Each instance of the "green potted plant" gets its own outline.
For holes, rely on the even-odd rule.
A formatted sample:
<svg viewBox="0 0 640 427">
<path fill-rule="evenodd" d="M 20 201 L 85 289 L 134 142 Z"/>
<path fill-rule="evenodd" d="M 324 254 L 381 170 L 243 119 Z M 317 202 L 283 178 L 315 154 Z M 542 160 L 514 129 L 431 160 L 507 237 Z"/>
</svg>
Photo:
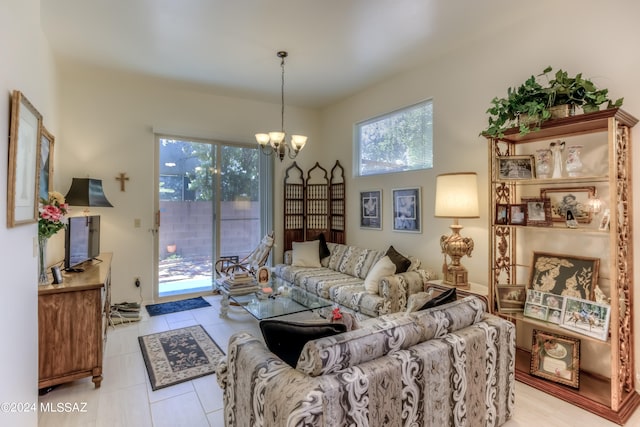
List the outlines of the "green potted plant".
<svg viewBox="0 0 640 427">
<path fill-rule="evenodd" d="M 549 79 L 549 75 L 552 71 L 552 67 L 548 66 L 537 76 L 532 76 L 520 85 L 507 90 L 507 97 L 503 98 L 495 97 L 491 102 L 492 106 L 487 110 L 489 116 L 487 129 L 481 133 L 485 136 L 498 137 L 504 136 L 504 131 L 518 124 L 520 133 L 524 135 L 533 130 L 539 130 L 541 122 L 556 117 L 553 113 L 553 107 L 567 105 L 566 112 L 574 111 L 575 107 L 581 107 L 585 113 L 599 110 L 602 104 L 607 103 L 607 108 L 621 107 L 623 101 L 623 97 L 613 102 L 609 99 L 607 89 L 598 89 L 592 81 L 583 78 L 581 72 L 574 77 L 569 77 L 567 72 L 560 69 L 555 73 L 554 78 Z M 537 79 L 543 76 L 547 79 L 545 87 Z"/>
</svg>

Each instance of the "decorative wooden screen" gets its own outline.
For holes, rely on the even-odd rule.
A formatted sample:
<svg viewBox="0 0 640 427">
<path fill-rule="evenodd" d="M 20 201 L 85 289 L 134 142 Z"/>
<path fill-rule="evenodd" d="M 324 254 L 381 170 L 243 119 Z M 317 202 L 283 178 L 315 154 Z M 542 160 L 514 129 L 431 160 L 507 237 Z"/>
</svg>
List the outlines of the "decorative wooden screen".
<svg viewBox="0 0 640 427">
<path fill-rule="evenodd" d="M 344 170 L 338 160 L 331 171 L 330 190 L 330 236 L 329 241 L 344 244 L 346 241 L 346 215 L 345 208 L 346 198 Z"/>
<path fill-rule="evenodd" d="M 338 243 L 345 243 L 346 238 L 345 221 L 345 185 L 344 170 L 337 160 L 335 165 L 331 171 L 331 178 L 329 179 L 328 172 L 317 163 L 308 171 L 306 181 L 303 172 L 295 162 L 286 170 L 284 184 L 284 251 L 291 250 L 293 241 L 305 241 L 315 239 L 320 233 L 324 233 L 328 241 Z"/>
</svg>

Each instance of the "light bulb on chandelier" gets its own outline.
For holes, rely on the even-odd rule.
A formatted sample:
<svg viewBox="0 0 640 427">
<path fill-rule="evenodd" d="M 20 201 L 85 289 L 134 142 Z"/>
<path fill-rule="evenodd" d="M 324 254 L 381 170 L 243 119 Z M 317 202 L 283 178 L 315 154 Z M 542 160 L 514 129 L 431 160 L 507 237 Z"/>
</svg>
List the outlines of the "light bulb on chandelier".
<svg viewBox="0 0 640 427">
<path fill-rule="evenodd" d="M 255 134 L 256 139 L 261 148 L 262 154 L 269 155 L 276 153 L 282 162 L 286 151 L 289 158 L 294 159 L 297 155 L 304 147 L 307 141 L 307 137 L 303 135 L 291 135 L 291 139 L 288 145 L 285 139 L 286 135 L 284 128 L 284 69 L 285 59 L 289 54 L 285 51 L 280 51 L 276 53 L 281 60 L 282 77 L 281 82 L 281 130 L 267 133 L 259 133 Z"/>
</svg>

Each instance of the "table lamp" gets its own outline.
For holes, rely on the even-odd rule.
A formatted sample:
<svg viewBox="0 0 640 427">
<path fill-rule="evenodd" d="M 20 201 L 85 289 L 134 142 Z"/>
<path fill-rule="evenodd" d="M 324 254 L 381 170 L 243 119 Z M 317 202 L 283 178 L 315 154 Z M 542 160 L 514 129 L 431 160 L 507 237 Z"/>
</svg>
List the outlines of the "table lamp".
<svg viewBox="0 0 640 427">
<path fill-rule="evenodd" d="M 113 207 L 113 205 L 109 202 L 104 193 L 102 185 L 102 180 L 98 179 L 84 178 L 73 178 L 71 186 L 65 198 L 66 203 L 71 206 L 102 207 Z M 88 209 L 84 211 L 87 213 Z"/>
<path fill-rule="evenodd" d="M 443 235 L 440 240 L 441 251 L 445 254 L 445 262 L 443 266 L 443 283 L 462 288 L 469 288 L 467 269 L 460 262 L 460 258 L 465 255 L 470 256 L 475 244 L 471 238 L 460 236 L 460 231 L 463 227 L 458 224 L 458 218 L 479 218 L 479 212 L 477 185 L 477 174 L 470 172 L 461 172 L 459 173 L 442 174 L 437 176 L 436 185 L 435 217 L 454 218 L 454 223 L 450 226 L 452 232 L 451 236 Z M 446 258 L 447 254 L 451 258 L 451 263 L 447 265 Z"/>
</svg>

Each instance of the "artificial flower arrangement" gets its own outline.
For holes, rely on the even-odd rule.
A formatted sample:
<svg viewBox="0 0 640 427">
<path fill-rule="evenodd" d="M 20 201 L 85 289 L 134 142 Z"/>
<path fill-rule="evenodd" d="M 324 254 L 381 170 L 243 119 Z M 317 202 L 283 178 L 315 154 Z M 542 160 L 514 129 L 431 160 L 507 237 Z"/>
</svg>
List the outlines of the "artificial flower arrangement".
<svg viewBox="0 0 640 427">
<path fill-rule="evenodd" d="M 65 202 L 65 198 L 61 193 L 54 191 L 48 193 L 48 199 L 41 198 L 41 206 L 39 209 L 39 213 L 38 232 L 39 236 L 48 239 L 62 229 L 65 228 L 64 217 L 67 214 L 68 206 Z"/>
</svg>

